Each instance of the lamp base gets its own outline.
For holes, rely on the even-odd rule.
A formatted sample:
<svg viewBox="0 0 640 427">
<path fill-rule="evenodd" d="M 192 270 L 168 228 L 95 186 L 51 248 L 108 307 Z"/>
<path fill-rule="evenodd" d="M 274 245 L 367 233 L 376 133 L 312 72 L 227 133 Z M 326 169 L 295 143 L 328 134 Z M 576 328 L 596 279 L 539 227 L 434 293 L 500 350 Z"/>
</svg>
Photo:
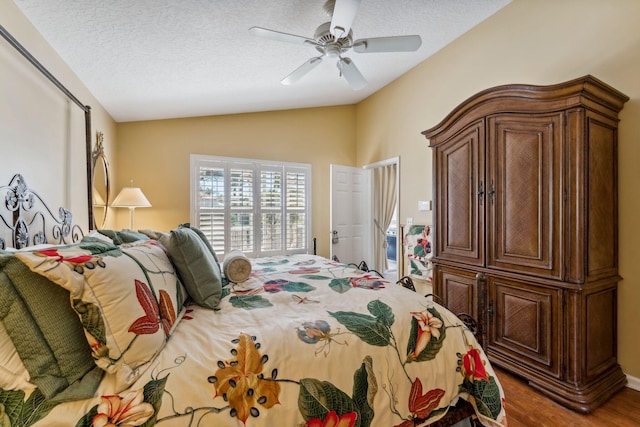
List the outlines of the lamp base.
<svg viewBox="0 0 640 427">
<path fill-rule="evenodd" d="M 134 219 L 135 207 L 128 207 L 130 216 L 129 227 L 130 230 L 135 230 L 134 227 Z"/>
</svg>

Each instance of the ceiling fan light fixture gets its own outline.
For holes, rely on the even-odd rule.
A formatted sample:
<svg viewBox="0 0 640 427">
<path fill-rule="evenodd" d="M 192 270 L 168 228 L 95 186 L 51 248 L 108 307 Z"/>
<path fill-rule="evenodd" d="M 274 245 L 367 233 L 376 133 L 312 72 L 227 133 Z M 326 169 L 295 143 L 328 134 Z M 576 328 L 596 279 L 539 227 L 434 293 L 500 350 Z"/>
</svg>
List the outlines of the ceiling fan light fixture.
<svg viewBox="0 0 640 427">
<path fill-rule="evenodd" d="M 339 47 L 334 45 L 329 45 L 331 46 L 327 46 L 325 50 L 325 54 L 326 56 L 331 58 L 335 58 L 339 57 L 342 51 Z"/>
</svg>

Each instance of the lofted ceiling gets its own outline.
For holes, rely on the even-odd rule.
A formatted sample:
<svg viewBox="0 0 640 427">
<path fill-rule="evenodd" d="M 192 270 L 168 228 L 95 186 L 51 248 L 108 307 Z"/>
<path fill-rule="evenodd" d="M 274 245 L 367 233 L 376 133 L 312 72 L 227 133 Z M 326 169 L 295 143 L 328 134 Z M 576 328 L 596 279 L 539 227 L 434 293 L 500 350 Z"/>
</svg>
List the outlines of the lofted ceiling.
<svg viewBox="0 0 640 427">
<path fill-rule="evenodd" d="M 389 53 L 358 53 L 351 50 L 344 55 L 354 62 L 368 83 L 363 89 L 353 90 L 341 76 L 334 62 L 325 60 L 294 85 L 281 85 L 282 79 L 310 58 L 319 55 L 314 47 L 281 42 L 252 36 L 247 29 L 257 26 L 310 38 L 319 25 L 332 19 L 323 10 L 324 0 L 12 0 L 117 122 L 276 110 L 357 103 L 391 82 L 506 5 L 512 0 L 362 0 L 352 27 L 354 39 L 417 34 L 422 38 L 422 46 L 415 52 Z"/>
</svg>

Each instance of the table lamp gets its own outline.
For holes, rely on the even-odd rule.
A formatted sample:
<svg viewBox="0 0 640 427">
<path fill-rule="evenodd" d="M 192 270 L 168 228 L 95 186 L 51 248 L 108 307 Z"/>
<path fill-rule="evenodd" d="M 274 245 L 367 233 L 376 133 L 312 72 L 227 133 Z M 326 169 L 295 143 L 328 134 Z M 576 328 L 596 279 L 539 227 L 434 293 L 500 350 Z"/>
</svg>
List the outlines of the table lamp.
<svg viewBox="0 0 640 427">
<path fill-rule="evenodd" d="M 151 207 L 151 204 L 145 196 L 140 188 L 131 186 L 122 188 L 112 204 L 112 207 L 126 207 L 129 209 L 130 217 L 130 229 L 134 231 L 134 212 L 136 208 Z"/>
</svg>

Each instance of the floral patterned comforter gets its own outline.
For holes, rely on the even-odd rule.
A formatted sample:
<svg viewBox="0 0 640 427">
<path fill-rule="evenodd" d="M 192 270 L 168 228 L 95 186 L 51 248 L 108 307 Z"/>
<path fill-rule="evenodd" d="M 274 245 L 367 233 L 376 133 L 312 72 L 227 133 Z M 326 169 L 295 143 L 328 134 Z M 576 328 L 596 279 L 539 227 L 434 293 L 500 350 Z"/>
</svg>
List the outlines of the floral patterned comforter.
<svg viewBox="0 0 640 427">
<path fill-rule="evenodd" d="M 0 425 L 7 420 L 5 411 L 24 411 L 25 425 L 48 426 L 215 426 L 219 427 L 330 426 L 403 426 L 426 425 L 444 416 L 451 404 L 462 398 L 472 403 L 481 422 L 488 426 L 507 425 L 502 390 L 484 353 L 471 334 L 457 317 L 441 306 L 402 287 L 348 266 L 315 256 L 297 255 L 252 260 L 253 271 L 250 279 L 240 285 L 226 284 L 219 312 L 190 305 L 167 343 L 152 365 L 130 389 L 117 395 L 109 395 L 109 377 L 105 377 L 96 398 L 50 406 L 35 395 L 4 402 L 0 412 Z"/>
</svg>

